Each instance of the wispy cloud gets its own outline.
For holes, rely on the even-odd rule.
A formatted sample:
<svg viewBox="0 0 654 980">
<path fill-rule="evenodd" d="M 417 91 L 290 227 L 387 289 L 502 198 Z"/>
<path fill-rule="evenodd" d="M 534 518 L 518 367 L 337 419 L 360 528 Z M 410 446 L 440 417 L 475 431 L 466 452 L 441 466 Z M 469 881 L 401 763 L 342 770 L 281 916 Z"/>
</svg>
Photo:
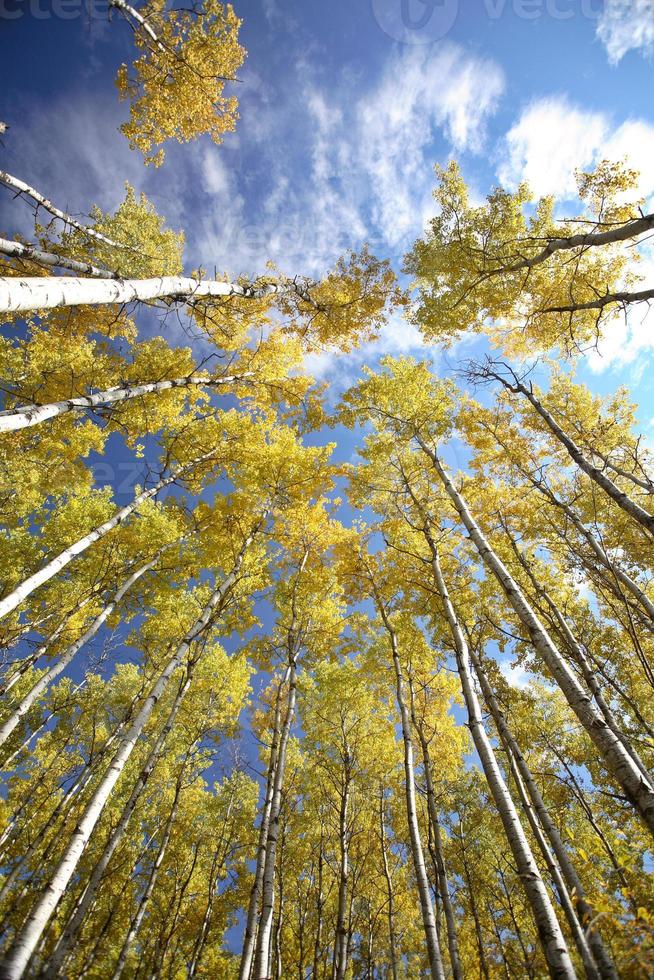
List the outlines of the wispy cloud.
<svg viewBox="0 0 654 980">
<path fill-rule="evenodd" d="M 643 54 L 651 56 L 654 51 L 654 15 L 651 0 L 605 0 L 597 26 L 597 35 L 604 45 L 611 63 L 616 64 L 631 50 L 640 50 Z"/>
</svg>

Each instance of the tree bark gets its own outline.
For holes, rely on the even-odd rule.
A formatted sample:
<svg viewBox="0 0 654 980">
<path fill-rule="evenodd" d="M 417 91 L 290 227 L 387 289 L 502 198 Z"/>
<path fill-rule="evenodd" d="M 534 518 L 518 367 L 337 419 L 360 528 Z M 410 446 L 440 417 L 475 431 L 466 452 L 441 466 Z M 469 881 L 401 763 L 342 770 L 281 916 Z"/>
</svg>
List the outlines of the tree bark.
<svg viewBox="0 0 654 980">
<path fill-rule="evenodd" d="M 650 831 L 654 836 L 654 794 L 627 751 L 592 704 L 591 696 L 581 685 L 567 664 L 503 563 L 491 548 L 471 514 L 463 498 L 456 490 L 435 452 L 431 451 L 422 438 L 418 437 L 421 447 L 431 459 L 435 469 L 462 522 L 484 563 L 498 581 L 520 621 L 527 630 L 534 647 L 538 651 L 573 711 L 597 748 L 608 771 L 622 788 L 627 798 Z"/>
<path fill-rule="evenodd" d="M 142 491 L 127 505 L 117 510 L 111 518 L 84 535 L 20 584 L 10 594 L 0 601 L 0 618 L 6 616 L 32 594 L 37 588 L 46 583 L 92 545 L 121 524 L 144 503 L 154 497 L 163 489 L 173 483 L 196 465 L 214 456 L 217 451 L 213 450 L 182 466 L 176 467 L 170 475 L 162 479 L 150 489 Z"/>
<path fill-rule="evenodd" d="M 258 299 L 282 292 L 299 291 L 295 284 L 251 286 L 213 280 L 202 280 L 179 276 L 165 276 L 143 279 L 107 280 L 66 276 L 38 277 L 15 277 L 0 277 L 0 312 L 23 312 L 84 305 L 125 304 L 138 301 L 167 300 L 174 302 L 187 302 L 204 298 L 225 298 L 236 296 L 245 299 Z"/>
<path fill-rule="evenodd" d="M 393 884 L 389 869 L 386 845 L 386 839 L 383 786 L 380 784 L 379 807 L 379 822 L 380 844 L 382 859 L 382 867 L 387 890 L 387 912 L 389 936 L 389 953 L 393 980 L 398 980 L 398 973 L 397 964 L 398 960 L 397 947 L 397 941 L 395 929 L 395 912 Z"/>
<path fill-rule="evenodd" d="M 72 271 L 86 277 L 112 279 L 119 279 L 120 277 L 117 273 L 83 262 L 40 249 L 33 245 L 0 238 L 0 253 L 13 258 L 28 260 L 39 264 Z"/>
<path fill-rule="evenodd" d="M 88 395 L 74 397 L 43 405 L 30 404 L 0 412 L 0 433 L 19 430 L 37 425 L 49 419 L 58 417 L 72 411 L 100 409 L 122 402 L 167 390 L 197 386 L 216 387 L 221 385 L 240 382 L 252 376 L 253 372 L 246 372 L 240 375 L 214 378 L 190 375 L 192 376 L 154 382 L 128 383 Z"/>
<path fill-rule="evenodd" d="M 224 603 L 225 597 L 236 581 L 247 550 L 257 532 L 258 527 L 246 537 L 231 572 L 214 591 L 199 616 L 161 672 L 129 728 L 121 738 L 119 747 L 105 775 L 96 788 L 79 821 L 59 865 L 53 874 L 0 967 L 0 980 L 19 980 L 66 888 L 73 875 L 92 833 L 117 782 L 155 707 L 166 690 L 175 672 L 182 667 L 194 641 L 202 635 Z"/>
</svg>

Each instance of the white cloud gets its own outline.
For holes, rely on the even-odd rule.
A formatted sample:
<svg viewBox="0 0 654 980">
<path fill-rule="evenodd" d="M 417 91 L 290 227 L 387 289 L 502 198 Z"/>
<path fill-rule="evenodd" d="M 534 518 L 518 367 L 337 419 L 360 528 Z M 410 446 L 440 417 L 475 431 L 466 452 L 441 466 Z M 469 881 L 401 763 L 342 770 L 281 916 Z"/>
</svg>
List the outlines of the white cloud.
<svg viewBox="0 0 654 980">
<path fill-rule="evenodd" d="M 575 168 L 590 166 L 608 132 L 608 122 L 603 114 L 586 112 L 571 105 L 564 97 L 552 97 L 538 100 L 530 104 L 506 136 L 503 161 L 498 170 L 500 179 L 507 188 L 515 189 L 522 179 L 527 181 L 533 193 L 538 196 L 552 194 L 562 197 L 576 197 Z"/>
<path fill-rule="evenodd" d="M 646 55 L 651 55 L 654 50 L 654 13 L 652 0 L 605 0 L 596 31 L 597 35 L 604 45 L 611 63 L 616 65 L 629 50 L 641 50 Z"/>
<path fill-rule="evenodd" d="M 617 161 L 625 159 L 630 167 L 640 173 L 638 193 L 646 198 L 654 194 L 654 173 L 651 162 L 654 157 L 654 127 L 643 120 L 628 119 L 616 128 L 608 115 L 583 109 L 572 104 L 565 97 L 555 96 L 537 100 L 528 105 L 506 136 L 500 150 L 501 161 L 497 172 L 503 185 L 514 190 L 521 181 L 526 180 L 535 196 L 553 194 L 562 199 L 576 198 L 575 169 L 590 169 L 602 159 Z"/>
<path fill-rule="evenodd" d="M 510 686 L 519 689 L 525 689 L 535 679 L 533 675 L 522 666 L 518 664 L 514 664 L 507 660 L 501 662 L 499 665 L 500 672 Z"/>
</svg>

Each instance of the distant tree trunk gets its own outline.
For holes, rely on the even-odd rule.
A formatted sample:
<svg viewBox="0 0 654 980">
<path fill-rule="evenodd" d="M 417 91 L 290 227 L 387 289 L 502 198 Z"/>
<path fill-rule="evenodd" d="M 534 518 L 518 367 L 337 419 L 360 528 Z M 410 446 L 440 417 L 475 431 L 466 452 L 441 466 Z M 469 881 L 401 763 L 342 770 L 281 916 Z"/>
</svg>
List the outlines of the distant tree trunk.
<svg viewBox="0 0 654 980">
<path fill-rule="evenodd" d="M 447 873 L 444 860 L 441 829 L 436 802 L 428 743 L 423 730 L 415 715 L 412 680 L 409 677 L 413 724 L 420 741 L 427 794 L 428 814 L 431 825 L 439 894 L 442 902 L 446 925 L 448 945 L 453 980 L 464 980 L 458 949 L 454 912 L 449 892 Z"/>
<path fill-rule="evenodd" d="M 31 198 L 39 208 L 43 208 L 55 217 L 62 220 L 64 224 L 81 232 L 88 238 L 98 241 L 105 245 L 121 249 L 131 248 L 116 242 L 91 228 L 84 226 L 69 214 L 60 210 L 39 192 L 21 180 L 5 172 L 0 170 L 0 181 L 16 192 L 16 196 L 23 195 Z"/>
<path fill-rule="evenodd" d="M 622 788 L 627 798 L 650 831 L 654 836 L 654 793 L 643 779 L 640 771 L 620 741 L 611 730 L 604 719 L 593 707 L 590 695 L 580 684 L 528 603 L 519 587 L 488 543 L 471 514 L 463 498 L 456 490 L 436 455 L 419 436 L 420 446 L 432 460 L 435 469 L 462 522 L 485 564 L 500 584 L 516 614 L 527 631 L 534 646 L 543 659 L 572 709 L 598 750 L 608 770 Z"/>
<path fill-rule="evenodd" d="M 383 787 L 380 783 L 379 806 L 379 823 L 380 845 L 382 860 L 382 866 L 387 892 L 387 912 L 389 936 L 389 955 L 391 963 L 392 980 L 398 980 L 398 972 L 397 965 L 398 961 L 397 942 L 395 927 L 395 905 L 393 884 L 389 869 L 386 844 L 386 837 L 384 807 L 384 794 Z"/>
<path fill-rule="evenodd" d="M 95 266 L 91 264 L 37 248 L 33 245 L 0 238 L 0 253 L 12 258 L 27 260 L 40 264 L 73 271 L 87 277 L 116 279 L 120 278 L 117 273 Z"/>
<path fill-rule="evenodd" d="M 470 656 L 482 689 L 483 695 L 505 749 L 524 808 L 533 832 L 553 877 L 565 911 L 574 904 L 576 908 L 576 920 L 570 924 L 588 978 L 600 977 L 604 980 L 618 980 L 618 975 L 596 926 L 596 913 L 586 898 L 582 883 L 568 854 L 555 824 L 550 815 L 527 763 L 507 723 L 478 657 L 470 650 Z M 540 827 L 542 826 L 554 854 L 553 859 Z M 588 934 L 579 931 L 580 926 L 588 930 Z"/>
<path fill-rule="evenodd" d="M 167 851 L 178 810 L 183 778 L 184 769 L 182 768 L 176 781 L 173 803 L 166 821 L 155 859 L 152 864 L 146 886 L 138 902 L 136 913 L 132 918 L 113 973 L 113 980 L 118 980 L 122 977 L 129 952 L 133 942 L 137 935 L 158 878 L 159 872 Z"/>
<path fill-rule="evenodd" d="M 490 980 L 490 976 L 488 966 L 485 949 L 485 943 L 471 874 L 465 853 L 466 849 L 466 842 L 463 829 L 463 820 L 459 814 L 459 838 L 461 846 L 462 860 L 467 892 L 470 903 L 470 909 L 474 922 L 479 962 L 480 976 L 486 980 Z"/>
<path fill-rule="evenodd" d="M 349 836 L 348 825 L 350 790 L 351 775 L 350 770 L 350 756 L 348 748 L 346 747 L 341 795 L 341 802 L 339 810 L 339 858 L 338 897 L 336 931 L 334 954 L 334 980 L 345 980 L 348 963 L 348 942 L 347 909 L 349 874 Z"/>
<path fill-rule="evenodd" d="M 444 980 L 445 976 L 424 857 L 416 806 L 414 760 L 410 716 L 404 696 L 404 681 L 396 633 L 393 627 L 382 600 L 373 585 L 377 608 L 389 638 L 396 681 L 396 696 L 401 722 L 404 752 L 405 789 L 407 817 L 409 830 L 412 859 L 418 890 L 431 976 L 435 980 Z"/>
<path fill-rule="evenodd" d="M 543 951 L 552 977 L 574 980 L 576 974 L 570 958 L 566 943 L 548 894 L 499 766 L 492 746 L 484 727 L 481 711 L 471 672 L 468 646 L 450 597 L 441 569 L 438 553 L 428 529 L 426 536 L 432 552 L 432 563 L 435 585 L 440 596 L 451 632 L 471 733 L 494 801 L 496 806 L 532 912 Z"/>
<path fill-rule="evenodd" d="M 276 696 L 268 769 L 266 779 L 266 789 L 259 831 L 255 873 L 251 890 L 246 921 L 239 971 L 239 980 L 249 980 L 251 972 L 252 962 L 257 934 L 259 904 L 263 882 L 267 841 L 270 822 L 275 781 L 275 774 L 278 763 L 282 704 L 282 691 L 290 673 L 290 667 L 287 667 L 283 677 L 279 683 Z"/>
</svg>

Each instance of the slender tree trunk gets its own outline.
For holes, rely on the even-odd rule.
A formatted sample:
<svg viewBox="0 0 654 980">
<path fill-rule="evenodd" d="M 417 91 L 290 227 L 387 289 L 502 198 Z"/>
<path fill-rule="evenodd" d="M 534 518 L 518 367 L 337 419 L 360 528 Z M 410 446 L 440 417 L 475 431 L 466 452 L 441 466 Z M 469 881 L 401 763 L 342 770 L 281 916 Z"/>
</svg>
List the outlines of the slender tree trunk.
<svg viewBox="0 0 654 980">
<path fill-rule="evenodd" d="M 571 313 L 586 310 L 603 310 L 606 306 L 616 304 L 626 305 L 632 303 L 649 301 L 654 299 L 654 288 L 648 288 L 642 290 L 609 292 L 592 301 L 582 302 L 573 302 L 565 305 L 545 307 L 537 312 L 544 313 Z"/>
<path fill-rule="evenodd" d="M 154 743 L 140 772 L 129 798 L 125 804 L 118 822 L 112 831 L 82 893 L 73 909 L 52 953 L 43 970 L 44 980 L 54 980 L 72 947 L 76 942 L 88 912 L 93 904 L 103 877 L 114 853 L 124 838 L 128 824 L 141 796 L 142 792 L 163 752 L 167 738 L 172 729 L 180 707 L 191 683 L 193 665 L 191 662 L 180 684 L 166 720 Z"/>
<path fill-rule="evenodd" d="M 253 372 L 245 372 L 240 375 L 212 378 L 192 375 L 185 377 L 155 382 L 128 383 L 88 395 L 75 397 L 43 405 L 31 404 L 0 412 L 0 433 L 18 430 L 37 425 L 49 419 L 57 417 L 72 411 L 81 411 L 89 409 L 101 409 L 121 402 L 172 389 L 200 386 L 213 387 L 242 381 L 252 376 Z"/>
<path fill-rule="evenodd" d="M 555 823 L 551 817 L 529 767 L 507 723 L 480 661 L 476 654 L 470 651 L 470 656 L 486 702 L 514 773 L 514 778 L 533 832 L 554 879 L 566 913 L 568 902 L 576 908 L 577 925 L 589 931 L 580 935 L 574 923 L 570 923 L 588 977 L 600 977 L 604 980 L 618 980 L 616 969 L 595 925 L 596 913 L 586 898 L 582 883 L 566 850 Z M 549 847 L 543 837 L 541 826 L 549 841 Z M 550 845 L 555 858 L 548 852 Z M 575 902 L 569 902 L 572 895 Z"/>
<path fill-rule="evenodd" d="M 183 768 L 177 779 L 173 801 L 163 832 L 156 856 L 149 873 L 147 883 L 138 903 L 137 910 L 131 921 L 116 964 L 113 975 L 113 980 L 120 980 L 123 974 L 127 958 L 132 944 L 137 935 L 158 878 L 159 872 L 167 851 L 174 823 L 178 810 L 183 778 Z"/>
<path fill-rule="evenodd" d="M 431 976 L 435 980 L 444 980 L 445 976 L 431 898 L 416 808 L 414 763 L 410 716 L 404 696 L 404 681 L 396 633 L 390 621 L 384 605 L 373 583 L 374 595 L 379 613 L 389 637 L 396 680 L 396 698 L 400 715 L 403 739 L 406 806 L 413 866 L 417 884 Z"/>
<path fill-rule="evenodd" d="M 16 196 L 23 195 L 31 198 L 39 208 L 43 208 L 55 217 L 62 220 L 64 224 L 81 232 L 87 237 L 112 247 L 123 249 L 127 249 L 132 247 L 118 243 L 98 232 L 83 225 L 70 215 L 60 210 L 39 192 L 21 180 L 3 171 L 0 171 L 0 181 L 16 192 Z"/>
<path fill-rule="evenodd" d="M 125 595 L 138 580 L 155 566 L 160 556 L 159 552 L 154 558 L 132 573 L 116 592 L 113 599 L 106 605 L 78 640 L 63 651 L 58 661 L 50 666 L 22 699 L 20 703 L 0 728 L 0 746 L 4 744 L 14 730 L 36 701 L 60 674 L 67 668 L 81 648 L 93 638 L 114 611 Z"/>
<path fill-rule="evenodd" d="M 650 831 L 654 835 L 654 794 L 620 741 L 610 729 L 605 720 L 593 707 L 590 694 L 583 688 L 563 658 L 504 565 L 492 549 L 473 518 L 463 498 L 457 491 L 443 468 L 437 455 L 419 438 L 421 446 L 432 460 L 435 469 L 484 563 L 496 578 L 521 622 L 528 632 L 533 644 L 561 689 L 568 703 L 597 748 L 607 769 L 622 788 L 627 798 Z"/>
<path fill-rule="evenodd" d="M 398 963 L 397 942 L 395 927 L 395 914 L 394 891 L 387 858 L 383 786 L 380 784 L 379 809 L 379 822 L 380 844 L 382 859 L 382 867 L 387 889 L 387 910 L 389 937 L 389 953 L 393 980 L 398 980 L 397 961 Z"/>
<path fill-rule="evenodd" d="M 534 479 L 532 475 L 525 474 L 529 480 L 530 484 L 535 488 L 552 504 L 563 512 L 589 547 L 601 566 L 607 570 L 640 604 L 650 621 L 654 625 L 654 604 L 635 581 L 615 562 L 611 559 L 604 548 L 594 535 L 587 529 L 572 508 L 566 503 L 555 495 L 542 481 Z"/>
<path fill-rule="evenodd" d="M 454 912 L 449 892 L 449 886 L 443 853 L 442 836 L 440 822 L 438 816 L 428 744 L 421 727 L 417 723 L 414 715 L 414 726 L 418 734 L 422 752 L 426 786 L 429 818 L 432 826 L 433 845 L 438 884 L 438 890 L 442 901 L 446 924 L 447 936 L 453 980 L 464 980 L 458 949 Z"/>
<path fill-rule="evenodd" d="M 274 900 L 274 882 L 283 788 L 286 766 L 287 747 L 295 711 L 297 684 L 297 668 L 296 663 L 297 651 L 292 638 L 289 661 L 288 699 L 281 732 L 277 765 L 275 769 L 274 784 L 265 852 L 265 857 L 262 884 L 262 908 L 257 937 L 253 976 L 253 980 L 268 980 L 270 969 L 270 947 L 273 922 Z"/>
<path fill-rule="evenodd" d="M 13 258 L 33 261 L 38 264 L 70 270 L 76 272 L 85 277 L 117 279 L 121 277 L 116 273 L 91 264 L 37 248 L 36 246 L 15 241 L 10 241 L 0 237 L 0 253 Z"/>
<path fill-rule="evenodd" d="M 461 844 L 463 868 L 470 905 L 470 909 L 474 923 L 479 961 L 480 979 L 489 980 L 490 975 L 489 972 L 485 949 L 485 945 L 477 903 L 471 874 L 465 854 L 466 845 L 461 816 L 459 814 L 459 836 Z"/>
<path fill-rule="evenodd" d="M 313 980 L 318 980 L 319 976 L 319 969 L 322 956 L 322 934 L 324 902 L 323 883 L 323 828 L 321 824 L 321 834 L 319 847 L 318 862 L 316 926 L 314 941 L 313 962 L 313 969 L 312 976 Z"/>
<path fill-rule="evenodd" d="M 245 299 L 259 299 L 269 295 L 289 291 L 293 286 L 269 284 L 257 287 L 215 280 L 203 280 L 180 276 L 162 276 L 158 278 L 109 280 L 68 276 L 28 277 L 0 277 L 0 312 L 16 312 L 39 311 L 52 308 L 112 304 L 122 305 L 139 301 L 168 300 L 174 302 L 186 302 L 207 298 L 225 298 L 236 296 Z"/>
<path fill-rule="evenodd" d="M 165 54 L 167 49 L 157 35 L 153 28 L 137 9 L 125 2 L 125 0 L 109 0 L 109 8 L 113 8 L 119 10 L 128 20 L 132 19 L 139 25 L 155 46 Z"/>
<path fill-rule="evenodd" d="M 339 811 L 339 877 L 336 934 L 334 953 L 334 968 L 333 973 L 335 980 L 345 980 L 348 962 L 348 942 L 347 907 L 349 876 L 349 843 L 348 820 L 350 787 L 349 756 L 349 751 L 344 761 L 344 772 L 340 806 Z"/>
<path fill-rule="evenodd" d="M 173 675 L 182 667 L 194 641 L 202 635 L 224 603 L 225 597 L 236 581 L 247 550 L 257 531 L 253 530 L 244 541 L 232 571 L 214 591 L 200 615 L 158 677 L 132 723 L 121 738 L 119 747 L 105 775 L 96 788 L 73 833 L 62 859 L 0 967 L 0 980 L 19 980 L 66 888 L 73 875 L 92 833 L 117 782 L 155 707 L 167 689 Z"/>
<path fill-rule="evenodd" d="M 654 516 L 642 507 L 620 488 L 585 456 L 573 440 L 564 430 L 540 401 L 536 398 L 531 387 L 525 386 L 517 378 L 511 384 L 498 373 L 490 372 L 508 390 L 521 393 L 529 402 L 573 460 L 624 512 L 637 521 L 652 534 L 654 534 Z M 650 290 L 650 298 L 654 298 L 654 290 Z"/>
<path fill-rule="evenodd" d="M 170 485 L 198 464 L 215 456 L 215 450 L 197 458 L 190 463 L 175 468 L 169 476 L 161 479 L 155 486 L 138 494 L 129 504 L 117 510 L 111 518 L 84 535 L 20 584 L 10 594 L 0 601 L 0 617 L 4 617 L 29 597 L 37 588 L 46 583 L 92 545 L 120 525 L 146 502 L 156 496 L 161 490 Z"/>
<path fill-rule="evenodd" d="M 259 831 L 255 873 L 249 901 L 239 972 L 239 980 L 249 980 L 257 935 L 259 902 L 263 885 L 264 869 L 275 782 L 275 774 L 278 763 L 282 702 L 282 690 L 290 674 L 290 667 L 287 667 L 283 677 L 280 681 L 276 696 L 271 745 L 266 784 L 266 790 Z"/>
<path fill-rule="evenodd" d="M 542 948 L 552 977 L 573 980 L 576 976 L 560 926 L 530 847 L 483 724 L 482 715 L 471 672 L 468 646 L 450 597 L 441 569 L 437 550 L 428 529 L 426 535 L 432 554 L 432 565 L 436 587 L 441 598 L 451 633 L 472 737 L 494 800 L 533 915 Z"/>
</svg>

